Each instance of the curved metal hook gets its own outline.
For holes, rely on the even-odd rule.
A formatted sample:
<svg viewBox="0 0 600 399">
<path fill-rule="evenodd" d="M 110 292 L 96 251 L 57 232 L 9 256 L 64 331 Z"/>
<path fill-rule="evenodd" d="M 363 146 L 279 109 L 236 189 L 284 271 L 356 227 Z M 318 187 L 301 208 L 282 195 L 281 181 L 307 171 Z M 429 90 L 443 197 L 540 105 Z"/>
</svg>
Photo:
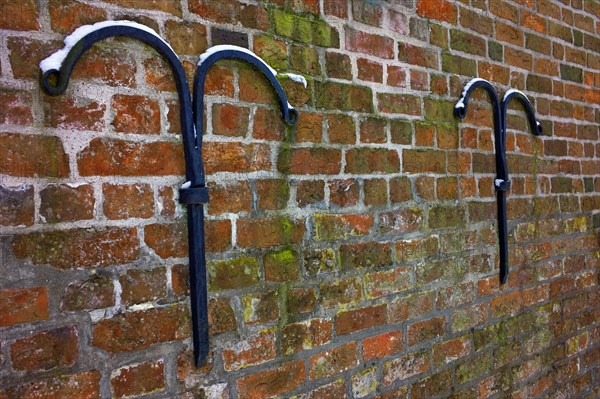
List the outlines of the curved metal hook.
<svg viewBox="0 0 600 399">
<path fill-rule="evenodd" d="M 97 42 L 104 39 L 118 36 L 135 38 L 151 46 L 162 56 L 166 58 L 174 74 L 180 105 L 180 118 L 182 129 L 187 180 L 195 180 L 194 165 L 199 164 L 199 155 L 194 150 L 194 133 L 192 116 L 190 112 L 191 108 L 191 97 L 184 69 L 178 57 L 170 46 L 151 29 L 143 25 L 128 21 L 105 21 L 91 25 L 86 25 L 79 28 L 65 39 L 65 47 L 40 63 L 40 67 L 42 70 L 41 85 L 48 94 L 55 96 L 64 92 L 67 88 L 72 71 L 75 65 L 84 52 Z M 57 84 L 53 85 L 50 81 L 52 76 L 57 76 Z"/>
<path fill-rule="evenodd" d="M 472 92 L 478 88 L 483 88 L 488 94 L 494 108 L 494 113 L 498 112 L 498 116 L 499 118 L 500 104 L 499 97 L 496 91 L 489 81 L 478 78 L 477 77 L 466 84 L 461 94 L 461 97 L 454 107 L 455 116 L 461 119 L 465 118 L 467 111 L 468 104 Z M 496 118 L 493 122 L 496 123 Z"/>
<path fill-rule="evenodd" d="M 512 89 L 505 93 L 504 97 L 502 101 L 502 111 L 505 118 L 507 114 L 508 104 L 513 98 L 519 101 L 522 105 L 527 115 L 529 123 L 530 128 L 532 133 L 537 136 L 542 134 L 542 125 L 537 121 L 535 116 L 535 112 L 531 103 L 527 96 L 518 90 Z M 506 126 L 503 126 L 504 134 L 506 134 Z"/>
</svg>

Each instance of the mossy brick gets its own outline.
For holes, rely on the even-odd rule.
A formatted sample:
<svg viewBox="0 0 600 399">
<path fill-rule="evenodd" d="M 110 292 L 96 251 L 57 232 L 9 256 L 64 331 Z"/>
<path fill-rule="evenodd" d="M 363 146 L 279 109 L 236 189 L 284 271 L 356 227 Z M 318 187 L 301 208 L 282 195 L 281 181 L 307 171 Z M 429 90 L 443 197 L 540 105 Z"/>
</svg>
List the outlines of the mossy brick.
<svg viewBox="0 0 600 399">
<path fill-rule="evenodd" d="M 494 41 L 488 41 L 488 57 L 495 61 L 502 62 L 503 60 L 503 48 L 502 44 L 499 43 Z"/>
<path fill-rule="evenodd" d="M 358 278 L 349 278 L 347 279 L 337 280 L 329 282 L 321 283 L 319 287 L 320 294 L 319 299 L 321 306 L 326 307 L 330 307 L 358 302 L 358 301 L 362 299 L 362 284 Z"/>
<path fill-rule="evenodd" d="M 288 314 L 293 315 L 300 313 L 305 313 L 310 312 L 315 309 L 317 301 L 317 295 L 314 288 L 297 288 L 295 289 L 289 289 L 287 296 L 287 310 Z"/>
<path fill-rule="evenodd" d="M 383 173 L 392 173 L 399 172 L 400 168 L 400 159 L 397 151 L 383 148 L 357 147 L 349 150 L 346 154 L 346 173 L 360 174 Z"/>
<path fill-rule="evenodd" d="M 315 276 L 322 273 L 325 273 L 334 271 L 336 266 L 335 259 L 335 251 L 330 248 L 325 248 L 323 249 L 315 249 L 304 252 L 304 268 L 307 274 L 311 276 Z"/>
<path fill-rule="evenodd" d="M 303 322 L 288 324 L 281 329 L 281 351 L 286 355 L 290 355 L 298 352 L 327 344 L 331 339 L 333 331 L 333 325 L 330 320 L 320 319 L 312 319 Z"/>
<path fill-rule="evenodd" d="M 422 351 L 418 352 L 413 352 L 392 360 L 385 362 L 382 369 L 383 377 L 383 383 L 386 385 L 390 385 L 395 382 L 404 380 L 411 377 L 425 372 L 430 369 L 430 354 L 426 351 Z"/>
<path fill-rule="evenodd" d="M 316 82 L 315 86 L 316 100 L 316 107 L 330 110 L 349 111 L 373 113 L 373 98 L 371 89 L 367 87 L 351 85 L 327 81 L 329 82 Z"/>
<path fill-rule="evenodd" d="M 445 72 L 461 75 L 470 76 L 477 76 L 477 64 L 475 60 L 463 57 L 449 53 L 450 52 L 442 51 L 442 70 Z"/>
<path fill-rule="evenodd" d="M 343 214 L 339 215 L 331 214 L 317 214 L 314 216 L 315 220 L 316 240 L 332 240 L 354 236 L 359 236 L 368 234 L 373 224 L 374 216 L 367 214 Z"/>
<path fill-rule="evenodd" d="M 265 279 L 269 281 L 275 281 L 279 282 L 286 281 L 290 281 L 296 279 L 298 272 L 299 261 L 297 253 L 290 249 L 285 249 L 283 250 L 266 254 L 263 259 L 265 274 Z"/>
<path fill-rule="evenodd" d="M 452 101 L 440 100 L 428 98 L 424 98 L 424 103 L 425 119 L 429 121 L 437 122 L 452 123 L 456 123 L 456 120 L 454 116 L 454 107 L 455 103 Z"/>
<path fill-rule="evenodd" d="M 486 41 L 480 37 L 457 29 L 450 29 L 450 40 L 451 48 L 454 50 L 460 51 L 484 57 L 486 53 Z"/>
<path fill-rule="evenodd" d="M 321 71 L 319 56 L 317 49 L 310 47 L 298 45 L 292 45 L 290 49 L 290 60 L 292 68 L 303 73 L 315 75 L 319 75 Z"/>
<path fill-rule="evenodd" d="M 421 114 L 421 101 L 419 97 L 407 94 L 385 93 L 377 93 L 378 105 L 378 111 L 385 113 L 398 114 L 412 115 L 416 116 Z"/>
<path fill-rule="evenodd" d="M 488 372 L 492 369 L 493 363 L 493 354 L 490 350 L 477 356 L 458 366 L 456 370 L 457 381 L 461 384 L 474 380 Z"/>
<path fill-rule="evenodd" d="M 466 226 L 466 217 L 464 208 L 459 206 L 454 206 L 439 205 L 432 207 L 429 211 L 429 226 L 431 229 Z"/>
<path fill-rule="evenodd" d="M 288 69 L 288 49 L 285 43 L 267 35 L 259 35 L 254 37 L 254 52 L 273 68 L 278 69 Z"/>
<path fill-rule="evenodd" d="M 271 16 L 273 23 L 275 33 L 281 36 L 287 37 L 300 42 L 325 47 L 339 47 L 339 33 L 325 22 L 289 13 L 282 10 L 273 10 Z"/>
<path fill-rule="evenodd" d="M 271 291 L 267 292 L 256 292 L 244 295 L 241 299 L 242 312 L 245 324 L 261 324 L 277 320 L 279 316 L 278 295 L 278 291 Z"/>
<path fill-rule="evenodd" d="M 579 83 L 583 83 L 583 70 L 580 68 L 565 64 L 560 64 L 560 72 L 562 80 L 567 80 Z"/>
<path fill-rule="evenodd" d="M 392 119 L 390 122 L 390 131 L 391 141 L 393 144 L 410 145 L 412 142 L 413 131 L 412 130 L 412 125 L 410 121 L 398 119 Z"/>
<path fill-rule="evenodd" d="M 242 256 L 231 260 L 210 262 L 208 265 L 209 281 L 209 290 L 216 291 L 230 289 L 246 288 L 259 282 L 259 266 L 258 262 L 255 258 L 248 256 Z"/>
</svg>

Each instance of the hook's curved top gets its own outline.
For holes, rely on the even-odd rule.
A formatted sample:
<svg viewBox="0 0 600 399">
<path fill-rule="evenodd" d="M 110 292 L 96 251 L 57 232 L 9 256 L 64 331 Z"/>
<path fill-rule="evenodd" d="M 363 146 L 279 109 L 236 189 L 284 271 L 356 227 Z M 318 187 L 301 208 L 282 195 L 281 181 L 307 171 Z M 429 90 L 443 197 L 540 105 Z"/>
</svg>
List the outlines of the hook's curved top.
<svg viewBox="0 0 600 399">
<path fill-rule="evenodd" d="M 191 96 L 184 69 L 178 57 L 170 45 L 165 41 L 152 29 L 144 25 L 129 21 L 104 21 L 89 25 L 85 25 L 78 28 L 70 35 L 64 39 L 65 46 L 38 64 L 42 72 L 41 85 L 48 94 L 55 96 L 61 94 L 66 90 L 73 68 L 84 52 L 97 42 L 107 38 L 120 36 L 135 38 L 151 46 L 162 56 L 167 59 L 174 75 L 180 103 L 180 117 L 182 129 L 187 180 L 195 180 L 195 174 L 194 166 L 199 163 L 198 155 L 194 150 L 194 131 L 191 110 Z M 52 84 L 50 79 L 56 75 L 56 84 Z"/>
<path fill-rule="evenodd" d="M 516 98 L 522 104 L 527 114 L 531 131 L 535 135 L 542 135 L 542 125 L 536 120 L 535 116 L 535 112 L 531 103 L 527 96 L 520 91 L 515 89 L 511 89 L 506 92 L 502 101 L 502 111 L 505 116 L 507 112 L 508 104 L 512 98 Z M 503 127 L 506 129 L 506 126 Z"/>
<path fill-rule="evenodd" d="M 494 112 L 496 112 L 500 109 L 495 108 L 500 105 L 499 97 L 496 91 L 489 81 L 479 78 L 475 78 L 468 82 L 465 86 L 462 92 L 461 97 L 455 106 L 454 111 L 456 117 L 463 119 L 466 115 L 469 100 L 471 94 L 475 89 L 480 87 L 486 90 L 494 106 Z"/>
<path fill-rule="evenodd" d="M 234 59 L 246 61 L 262 72 L 263 72 L 278 95 L 278 101 L 282 115 L 288 125 L 294 125 L 297 123 L 298 113 L 289 103 L 282 87 L 276 77 L 277 72 L 258 56 L 246 48 L 230 45 L 218 45 L 211 48 L 201 55 L 195 75 L 194 88 L 194 98 L 198 97 L 196 94 L 203 89 L 204 79 L 209 68 L 217 61 L 223 59 Z"/>
</svg>

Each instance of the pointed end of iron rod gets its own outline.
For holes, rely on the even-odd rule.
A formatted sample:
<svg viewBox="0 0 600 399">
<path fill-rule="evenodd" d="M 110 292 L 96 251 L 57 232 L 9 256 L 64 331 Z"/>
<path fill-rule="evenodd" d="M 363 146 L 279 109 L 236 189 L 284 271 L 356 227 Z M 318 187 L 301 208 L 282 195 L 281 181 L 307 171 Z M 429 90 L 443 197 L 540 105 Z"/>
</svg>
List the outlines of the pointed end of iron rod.
<svg viewBox="0 0 600 399">
<path fill-rule="evenodd" d="M 194 363 L 196 368 L 199 368 L 205 365 L 207 362 L 208 353 L 204 350 L 199 350 L 201 351 L 195 351 L 194 354 Z"/>
<path fill-rule="evenodd" d="M 508 279 L 508 273 L 509 275 L 507 268 L 502 268 L 505 270 L 501 270 L 500 273 L 500 285 L 505 285 Z"/>
</svg>

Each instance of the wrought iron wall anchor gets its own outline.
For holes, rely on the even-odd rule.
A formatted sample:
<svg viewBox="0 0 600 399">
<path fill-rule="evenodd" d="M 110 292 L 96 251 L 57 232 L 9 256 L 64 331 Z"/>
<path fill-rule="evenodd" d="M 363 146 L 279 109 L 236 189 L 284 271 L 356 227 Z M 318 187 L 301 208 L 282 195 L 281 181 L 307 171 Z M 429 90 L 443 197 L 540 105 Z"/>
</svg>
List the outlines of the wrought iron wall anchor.
<svg viewBox="0 0 600 399">
<path fill-rule="evenodd" d="M 506 192 L 510 190 L 511 183 L 509 179 L 506 158 L 506 120 L 508 104 L 513 98 L 519 101 L 523 106 L 527 115 L 531 131 L 535 135 L 541 135 L 542 127 L 540 123 L 536 121 L 535 112 L 529 100 L 522 92 L 512 89 L 506 92 L 501 102 L 495 89 L 487 80 L 477 78 L 472 80 L 465 86 L 460 99 L 455 106 L 455 116 L 462 119 L 466 116 L 469 99 L 472 92 L 477 88 L 482 88 L 487 92 L 492 103 L 495 144 L 496 172 L 495 186 L 497 201 L 497 212 L 500 258 L 500 283 L 505 285 L 509 274 L 507 228 L 506 203 Z"/>
<path fill-rule="evenodd" d="M 190 287 L 194 353 L 194 359 L 196 366 L 204 365 L 208 352 L 209 343 L 208 330 L 208 312 L 203 205 L 207 203 L 209 198 L 202 157 L 204 82 L 209 69 L 216 62 L 222 59 L 234 59 L 248 62 L 265 75 L 278 95 L 279 106 L 283 117 L 288 124 L 293 125 L 297 122 L 297 112 L 288 102 L 282 87 L 275 76 L 277 72 L 248 49 L 232 46 L 216 46 L 210 49 L 200 57 L 195 74 L 192 100 L 183 66 L 173 49 L 152 29 L 140 24 L 128 21 L 105 21 L 91 25 L 86 25 L 77 29 L 65 39 L 65 47 L 39 63 L 42 71 L 41 85 L 48 94 L 55 96 L 63 93 L 66 89 L 74 66 L 83 53 L 99 40 L 118 36 L 135 38 L 151 46 L 168 61 L 174 75 L 180 104 L 180 114 L 186 170 L 186 182 L 179 191 L 179 201 L 188 206 L 188 228 Z"/>
</svg>

